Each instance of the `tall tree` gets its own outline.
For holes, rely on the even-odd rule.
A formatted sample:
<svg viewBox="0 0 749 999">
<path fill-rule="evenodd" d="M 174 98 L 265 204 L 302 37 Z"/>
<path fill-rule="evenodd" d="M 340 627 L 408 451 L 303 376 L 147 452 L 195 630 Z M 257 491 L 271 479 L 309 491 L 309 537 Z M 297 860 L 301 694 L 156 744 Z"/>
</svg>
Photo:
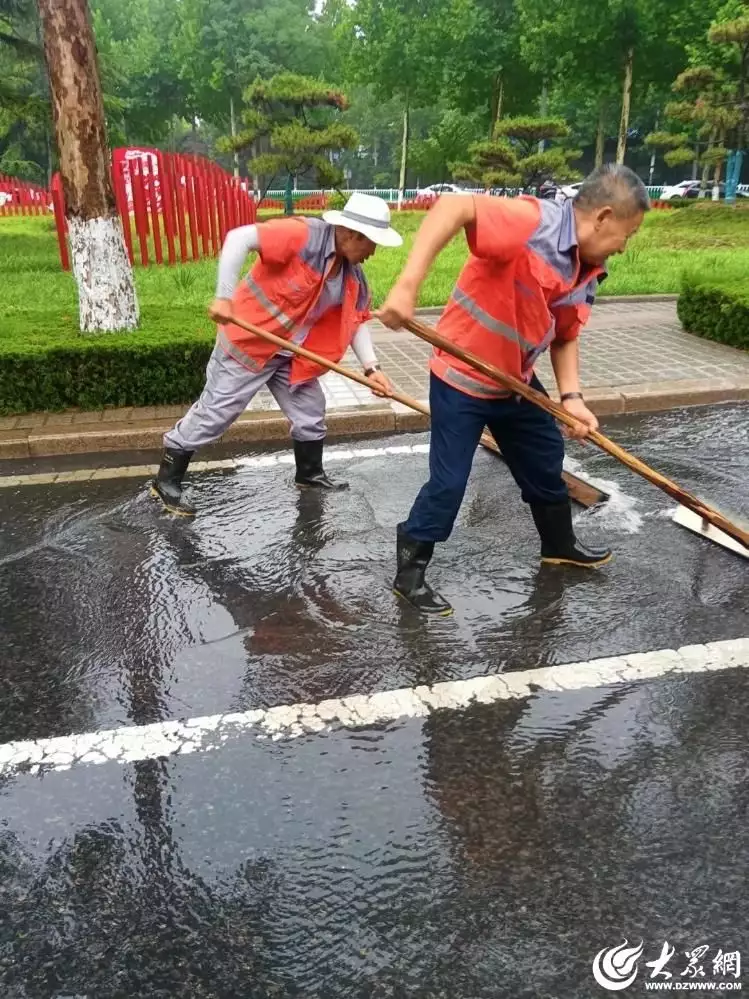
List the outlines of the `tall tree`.
<svg viewBox="0 0 749 999">
<path fill-rule="evenodd" d="M 516 0 L 522 24 L 523 50 L 532 67 L 541 72 L 545 66 L 551 76 L 563 85 L 566 78 L 583 84 L 592 92 L 601 94 L 603 101 L 600 134 L 604 131 L 603 116 L 612 86 L 619 87 L 620 109 L 618 117 L 617 160 L 622 163 L 626 154 L 633 95 L 639 82 L 666 87 L 687 64 L 686 44 L 708 27 L 719 0 L 707 0 L 697 5 L 690 0 L 614 0 L 592 5 L 586 0 Z"/>
<path fill-rule="evenodd" d="M 187 87 L 180 77 L 176 43 L 182 12 L 182 0 L 128 0 L 127 4 L 116 0 L 91 0 L 93 25 L 100 69 L 105 111 L 110 137 L 116 136 L 116 143 L 129 145 L 160 144 L 168 137 L 174 118 L 188 116 Z"/>
<path fill-rule="evenodd" d="M 45 55 L 50 81 L 53 113 L 66 205 L 72 264 L 79 295 L 80 327 L 82 331 L 133 329 L 138 325 L 139 313 L 132 271 L 125 249 L 122 227 L 116 212 L 109 170 L 109 157 L 101 91 L 94 39 L 86 0 L 39 0 Z"/>
<path fill-rule="evenodd" d="M 449 42 L 443 55 L 445 99 L 461 110 L 475 113 L 481 111 L 485 116 L 485 134 L 491 139 L 496 121 L 504 114 L 515 115 L 535 111 L 534 102 L 540 83 L 522 56 L 520 41 L 520 24 L 514 0 L 449 0 L 443 19 Z"/>
<path fill-rule="evenodd" d="M 466 159 L 469 147 L 479 139 L 484 130 L 483 116 L 478 113 L 468 114 L 454 108 L 446 108 L 441 111 L 439 119 L 426 138 L 414 142 L 412 148 L 412 162 L 415 168 L 435 181 L 444 181 L 452 177 L 452 165 Z"/>
<path fill-rule="evenodd" d="M 352 80 L 373 85 L 381 98 L 399 97 L 402 105 L 402 133 L 399 184 L 399 200 L 403 198 L 408 162 L 410 112 L 414 107 L 435 102 L 443 91 L 445 53 L 449 44 L 444 15 L 446 0 L 402 0 L 397 4 L 384 4 L 379 0 L 361 0 L 343 17 L 339 36 L 341 44 L 349 46 L 348 73 Z"/>
</svg>

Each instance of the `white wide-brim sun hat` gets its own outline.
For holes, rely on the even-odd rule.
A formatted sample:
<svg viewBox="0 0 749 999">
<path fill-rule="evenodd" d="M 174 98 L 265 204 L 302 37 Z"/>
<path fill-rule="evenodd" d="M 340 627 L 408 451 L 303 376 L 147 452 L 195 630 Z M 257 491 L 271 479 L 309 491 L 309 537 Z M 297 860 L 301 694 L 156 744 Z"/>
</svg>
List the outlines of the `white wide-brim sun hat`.
<svg viewBox="0 0 749 999">
<path fill-rule="evenodd" d="M 323 221 L 336 226 L 343 226 L 364 235 L 377 245 L 388 247 L 398 247 L 402 245 L 402 236 L 390 226 L 390 208 L 384 200 L 376 196 L 359 193 L 353 193 L 342 210 L 331 210 L 323 213 Z"/>
</svg>

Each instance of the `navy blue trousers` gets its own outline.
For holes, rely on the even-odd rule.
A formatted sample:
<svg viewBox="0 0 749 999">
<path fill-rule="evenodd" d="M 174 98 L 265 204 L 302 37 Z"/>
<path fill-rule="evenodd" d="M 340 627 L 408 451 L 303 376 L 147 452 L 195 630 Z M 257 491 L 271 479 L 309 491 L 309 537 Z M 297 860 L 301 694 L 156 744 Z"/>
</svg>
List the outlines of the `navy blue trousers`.
<svg viewBox="0 0 749 999">
<path fill-rule="evenodd" d="M 449 537 L 465 493 L 475 451 L 484 427 L 488 427 L 500 448 L 526 503 L 551 504 L 567 501 L 568 494 L 562 475 L 564 448 L 562 436 L 554 417 L 522 398 L 484 400 L 467 395 L 432 375 L 430 384 L 431 436 L 429 463 L 430 477 L 417 496 L 408 518 L 399 528 L 415 540 L 441 542 Z M 535 375 L 531 386 L 545 392 Z"/>
</svg>

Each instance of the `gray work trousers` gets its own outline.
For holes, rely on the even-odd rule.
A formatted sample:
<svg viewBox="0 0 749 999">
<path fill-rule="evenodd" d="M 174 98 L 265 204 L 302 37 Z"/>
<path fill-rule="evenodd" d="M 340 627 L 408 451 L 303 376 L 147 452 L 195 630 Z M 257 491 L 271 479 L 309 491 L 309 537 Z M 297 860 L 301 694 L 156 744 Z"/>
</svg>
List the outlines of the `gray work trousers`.
<svg viewBox="0 0 749 999">
<path fill-rule="evenodd" d="M 290 384 L 291 356 L 275 355 L 259 373 L 252 372 L 229 355 L 217 344 L 214 349 L 206 369 L 206 384 L 200 397 L 181 420 L 164 437 L 164 447 L 192 452 L 219 439 L 244 411 L 251 400 L 262 387 L 267 386 L 290 423 L 291 437 L 299 441 L 322 440 L 326 434 L 325 415 L 326 403 L 323 391 L 317 378 L 294 385 Z"/>
</svg>

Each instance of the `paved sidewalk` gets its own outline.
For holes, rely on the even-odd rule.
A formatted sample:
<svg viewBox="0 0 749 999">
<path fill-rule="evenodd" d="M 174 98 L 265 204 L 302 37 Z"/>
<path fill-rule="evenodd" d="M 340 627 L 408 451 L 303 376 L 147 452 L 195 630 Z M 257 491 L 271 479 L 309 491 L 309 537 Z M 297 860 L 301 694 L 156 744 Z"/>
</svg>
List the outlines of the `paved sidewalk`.
<svg viewBox="0 0 749 999">
<path fill-rule="evenodd" d="M 592 320 L 581 338 L 581 373 L 587 399 L 598 415 L 666 409 L 677 406 L 749 399 L 749 354 L 685 334 L 678 323 L 675 301 L 607 301 L 603 300 L 594 308 Z M 0 418 L 0 458 L 19 458 L 103 451 L 159 448 L 163 432 L 186 410 L 185 405 L 46 414 Z M 339 375 L 331 374 L 322 379 L 328 403 L 328 427 L 331 436 L 426 428 L 427 419 L 374 396 L 365 388 Z M 400 391 L 421 401 L 428 395 L 428 358 L 432 348 L 409 333 L 391 331 L 375 323 L 374 338 L 380 363 Z M 246 413 L 225 436 L 224 441 L 247 442 L 286 439 L 288 426 L 269 392 L 262 391 Z M 550 387 L 554 383 L 548 356 L 538 364 L 539 375 Z M 342 363 L 358 371 L 358 364 L 350 351 Z M 425 317 L 425 321 L 435 321 L 437 311 Z"/>
</svg>

